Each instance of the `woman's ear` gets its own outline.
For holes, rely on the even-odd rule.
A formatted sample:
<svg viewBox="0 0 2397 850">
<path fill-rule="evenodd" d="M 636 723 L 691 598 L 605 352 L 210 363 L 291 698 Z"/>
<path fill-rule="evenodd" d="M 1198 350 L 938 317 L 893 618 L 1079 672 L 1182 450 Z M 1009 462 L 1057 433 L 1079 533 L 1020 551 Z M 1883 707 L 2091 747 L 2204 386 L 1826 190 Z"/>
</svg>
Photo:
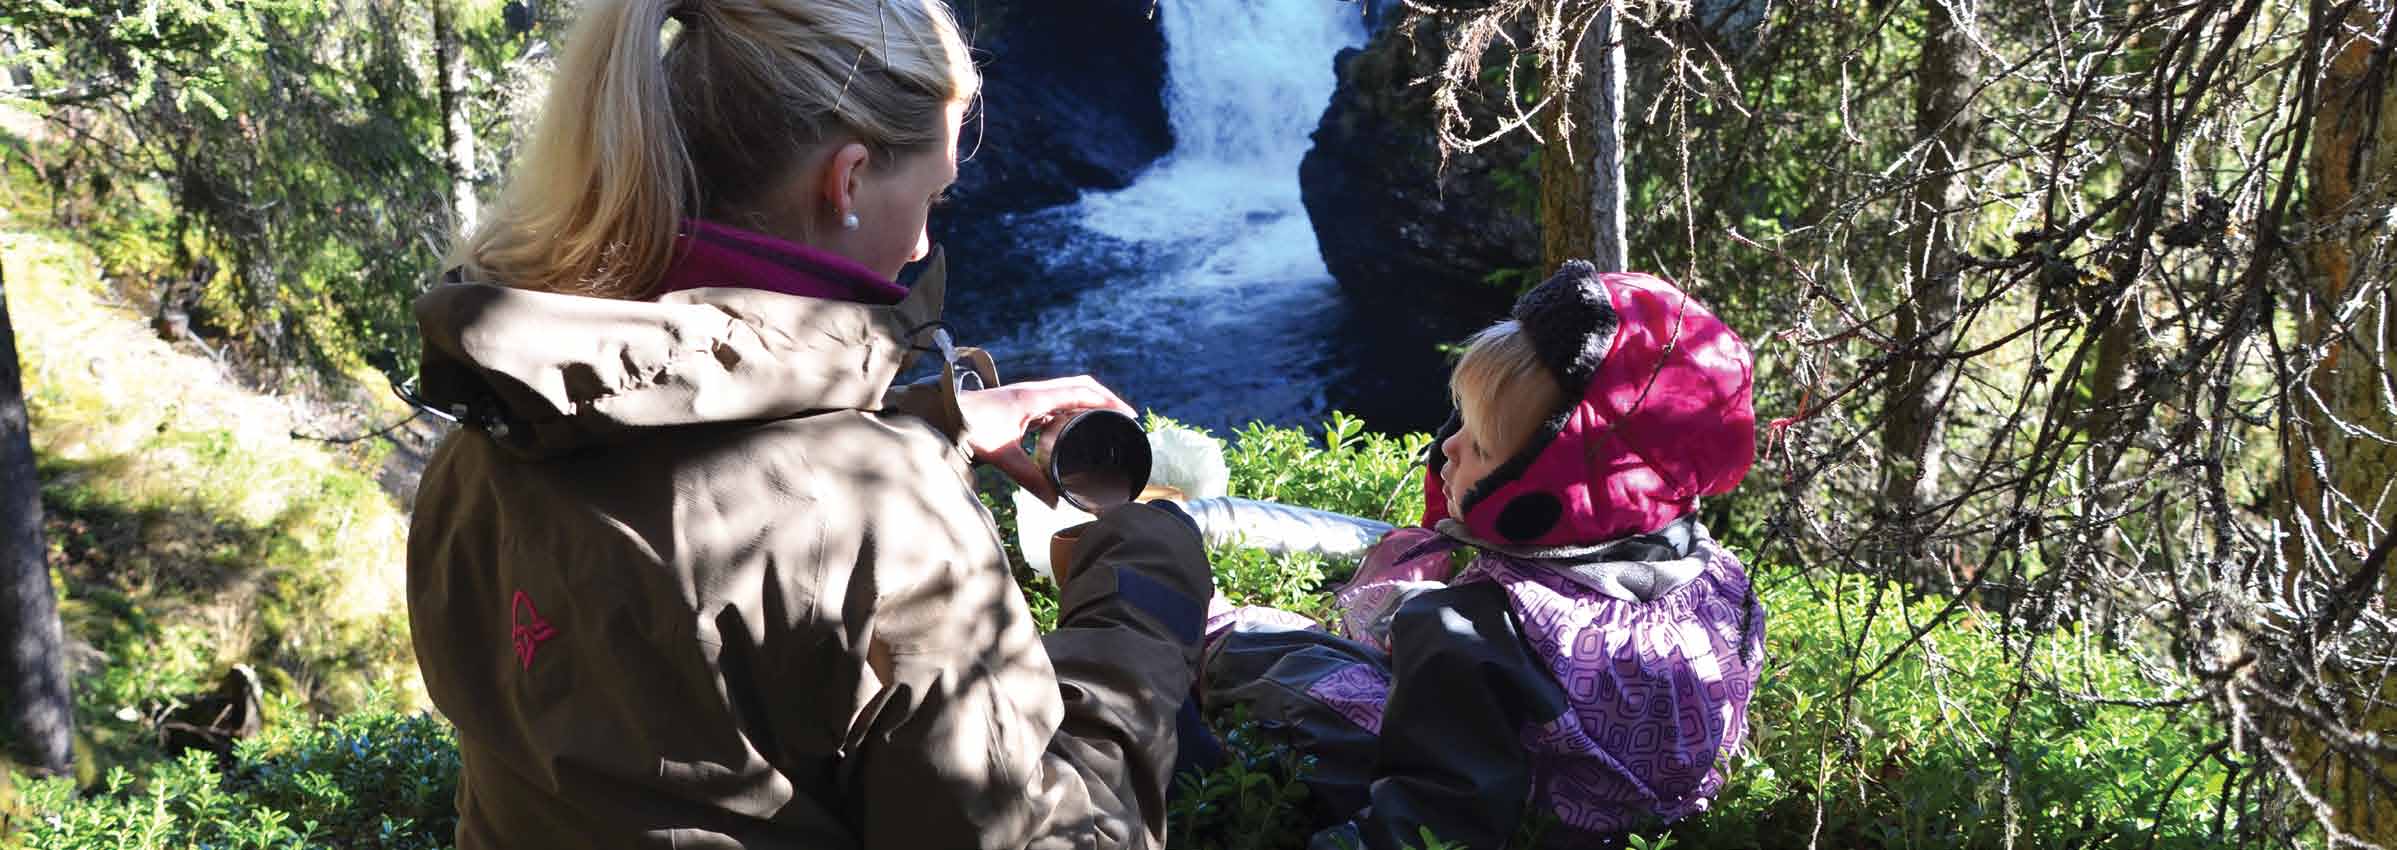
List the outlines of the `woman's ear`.
<svg viewBox="0 0 2397 850">
<path fill-rule="evenodd" d="M 870 150 L 862 143 L 850 142 L 840 146 L 825 161 L 820 181 L 823 200 L 829 207 L 833 220 L 837 221 L 841 215 L 855 211 L 857 197 L 864 175 L 862 171 L 869 162 Z"/>
</svg>

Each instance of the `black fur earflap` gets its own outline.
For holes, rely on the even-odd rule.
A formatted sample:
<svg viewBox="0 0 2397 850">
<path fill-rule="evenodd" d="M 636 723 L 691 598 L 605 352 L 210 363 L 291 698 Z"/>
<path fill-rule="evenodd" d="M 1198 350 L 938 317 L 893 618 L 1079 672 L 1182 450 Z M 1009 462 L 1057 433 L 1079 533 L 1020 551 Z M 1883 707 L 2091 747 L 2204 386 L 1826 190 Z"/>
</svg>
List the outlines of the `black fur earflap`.
<svg viewBox="0 0 2397 850">
<path fill-rule="evenodd" d="M 1521 297 L 1512 309 L 1512 317 L 1522 325 L 1541 361 L 1558 375 L 1570 397 L 1583 393 L 1611 345 L 1619 321 L 1600 275 L 1592 264 L 1580 259 L 1565 262 L 1554 275 Z"/>
</svg>

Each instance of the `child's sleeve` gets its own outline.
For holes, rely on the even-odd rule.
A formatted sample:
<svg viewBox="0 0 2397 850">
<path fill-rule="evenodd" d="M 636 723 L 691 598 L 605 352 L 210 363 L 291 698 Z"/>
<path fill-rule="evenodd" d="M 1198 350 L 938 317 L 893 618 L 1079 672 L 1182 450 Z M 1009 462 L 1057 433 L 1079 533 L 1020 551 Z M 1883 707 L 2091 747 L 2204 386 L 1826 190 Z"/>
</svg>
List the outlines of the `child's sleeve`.
<svg viewBox="0 0 2397 850">
<path fill-rule="evenodd" d="M 1535 718 L 1565 711 L 1564 696 L 1526 645 L 1502 592 L 1495 585 L 1478 583 L 1420 594 L 1403 605 L 1392 624 L 1392 687 L 1382 722 L 1368 808 L 1343 827 L 1373 850 L 1421 846 L 1424 831 L 1457 847 L 1502 848 L 1517 830 L 1531 793 L 1531 762 L 1520 736 Z"/>
<path fill-rule="evenodd" d="M 1454 573 L 1453 555 L 1459 544 L 1446 536 L 1425 528 L 1409 528 L 1390 531 L 1367 553 L 1350 582 L 1335 592 L 1336 628 L 1341 635 L 1388 652 L 1391 622 L 1402 605 L 1419 593 L 1442 588 Z"/>
</svg>

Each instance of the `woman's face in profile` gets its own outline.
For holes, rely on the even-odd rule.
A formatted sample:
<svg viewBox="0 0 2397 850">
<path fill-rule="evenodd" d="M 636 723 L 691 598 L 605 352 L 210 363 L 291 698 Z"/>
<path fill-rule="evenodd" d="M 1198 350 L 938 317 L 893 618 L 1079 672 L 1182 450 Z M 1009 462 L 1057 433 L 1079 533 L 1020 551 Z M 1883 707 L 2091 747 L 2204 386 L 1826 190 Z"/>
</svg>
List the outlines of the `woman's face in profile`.
<svg viewBox="0 0 2397 850">
<path fill-rule="evenodd" d="M 886 278 L 895 279 L 906 264 L 924 258 L 929 250 L 927 227 L 929 209 L 957 177 L 956 143 L 966 103 L 952 103 L 945 113 L 942 141 L 933 149 L 899 156 L 890 166 L 876 167 L 870 162 L 857 170 L 853 210 L 860 223 L 855 231 L 834 231 L 832 248 Z"/>
</svg>

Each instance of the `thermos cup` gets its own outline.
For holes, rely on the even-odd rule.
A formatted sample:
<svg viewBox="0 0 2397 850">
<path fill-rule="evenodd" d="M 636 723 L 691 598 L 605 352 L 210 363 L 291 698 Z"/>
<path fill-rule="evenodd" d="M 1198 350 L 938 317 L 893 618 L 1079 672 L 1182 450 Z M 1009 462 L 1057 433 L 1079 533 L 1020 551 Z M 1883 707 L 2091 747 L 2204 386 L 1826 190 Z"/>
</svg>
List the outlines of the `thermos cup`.
<svg viewBox="0 0 2397 850">
<path fill-rule="evenodd" d="M 1078 509 L 1094 514 L 1137 500 L 1148 487 L 1153 459 L 1145 430 L 1132 417 L 1110 410 L 1087 410 L 1051 423 L 1038 434 L 1033 460 L 1064 501 Z M 1076 545 L 1087 523 L 1058 531 L 1051 539 L 1051 570 L 1061 587 L 1066 580 Z"/>
<path fill-rule="evenodd" d="M 1148 484 L 1153 459 L 1145 430 L 1130 416 L 1104 409 L 1078 412 L 1041 430 L 1033 460 L 1064 500 L 1075 507 L 1094 514 L 1136 500 Z"/>
</svg>

